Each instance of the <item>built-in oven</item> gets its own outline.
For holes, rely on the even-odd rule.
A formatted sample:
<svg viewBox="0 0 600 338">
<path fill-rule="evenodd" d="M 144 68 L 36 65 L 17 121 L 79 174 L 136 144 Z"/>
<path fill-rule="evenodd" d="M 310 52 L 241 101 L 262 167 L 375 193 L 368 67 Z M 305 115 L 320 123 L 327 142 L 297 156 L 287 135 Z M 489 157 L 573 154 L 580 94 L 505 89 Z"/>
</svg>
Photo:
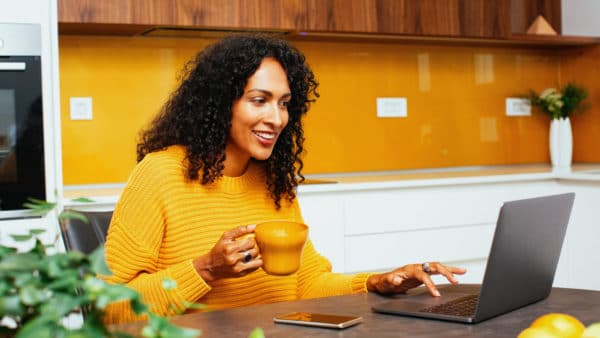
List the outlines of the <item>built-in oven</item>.
<svg viewBox="0 0 600 338">
<path fill-rule="evenodd" d="M 41 55 L 40 26 L 35 24 L 0 24 L 0 218 L 8 213 L 3 211 L 23 209 L 23 203 L 29 198 L 46 199 L 45 190 L 44 143 L 42 97 Z"/>
</svg>

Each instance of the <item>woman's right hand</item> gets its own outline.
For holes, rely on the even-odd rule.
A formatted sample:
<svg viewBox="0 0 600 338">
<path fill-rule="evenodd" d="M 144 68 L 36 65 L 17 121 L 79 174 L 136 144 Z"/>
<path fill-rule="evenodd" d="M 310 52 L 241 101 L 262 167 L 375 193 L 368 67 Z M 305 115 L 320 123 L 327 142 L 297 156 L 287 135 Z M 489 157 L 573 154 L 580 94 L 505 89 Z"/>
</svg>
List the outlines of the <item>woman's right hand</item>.
<svg viewBox="0 0 600 338">
<path fill-rule="evenodd" d="M 261 258 L 253 236 L 251 236 L 241 239 L 237 238 L 254 232 L 255 225 L 239 226 L 234 229 L 224 232 L 219 240 L 214 246 L 209 253 L 194 260 L 194 266 L 202 278 L 209 283 L 222 278 L 234 278 L 243 276 L 254 271 L 264 264 Z M 250 260 L 246 262 L 244 258 L 248 255 L 252 256 Z"/>
</svg>

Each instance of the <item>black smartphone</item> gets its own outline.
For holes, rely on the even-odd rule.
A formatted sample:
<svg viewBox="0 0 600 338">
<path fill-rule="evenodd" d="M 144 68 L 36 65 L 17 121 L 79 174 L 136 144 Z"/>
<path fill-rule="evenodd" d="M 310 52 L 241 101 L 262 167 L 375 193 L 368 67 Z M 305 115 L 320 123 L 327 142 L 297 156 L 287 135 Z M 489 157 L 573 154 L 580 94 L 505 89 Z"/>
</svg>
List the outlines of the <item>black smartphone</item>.
<svg viewBox="0 0 600 338">
<path fill-rule="evenodd" d="M 302 312 L 295 312 L 274 317 L 274 322 L 279 323 L 311 326 L 342 329 L 361 323 L 363 319 L 359 316 L 349 316 L 318 313 Z"/>
</svg>

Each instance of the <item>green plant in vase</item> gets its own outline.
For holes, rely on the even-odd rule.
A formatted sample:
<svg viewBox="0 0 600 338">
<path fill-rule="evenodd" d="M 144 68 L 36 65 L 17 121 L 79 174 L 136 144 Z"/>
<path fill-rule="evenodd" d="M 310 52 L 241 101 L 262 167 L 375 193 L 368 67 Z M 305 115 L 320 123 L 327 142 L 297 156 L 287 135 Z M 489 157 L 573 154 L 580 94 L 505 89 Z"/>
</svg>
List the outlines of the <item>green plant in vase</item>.
<svg viewBox="0 0 600 338">
<path fill-rule="evenodd" d="M 547 88 L 539 94 L 532 90 L 530 91 L 529 96 L 532 105 L 536 107 L 551 118 L 549 137 L 549 145 L 551 162 L 554 170 L 563 171 L 569 171 L 571 166 L 573 145 L 571 125 L 569 117 L 577 111 L 581 111 L 586 108 L 582 103 L 587 97 L 587 91 L 583 88 L 573 83 L 568 83 L 559 90 L 552 88 Z"/>
<path fill-rule="evenodd" d="M 548 88 L 544 90 L 539 94 L 532 90 L 529 96 L 532 105 L 540 109 L 544 113 L 553 119 L 568 118 L 575 112 L 579 110 L 583 110 L 585 107 L 580 105 L 588 96 L 587 90 L 573 83 L 569 83 L 559 90 L 555 88 Z"/>
</svg>

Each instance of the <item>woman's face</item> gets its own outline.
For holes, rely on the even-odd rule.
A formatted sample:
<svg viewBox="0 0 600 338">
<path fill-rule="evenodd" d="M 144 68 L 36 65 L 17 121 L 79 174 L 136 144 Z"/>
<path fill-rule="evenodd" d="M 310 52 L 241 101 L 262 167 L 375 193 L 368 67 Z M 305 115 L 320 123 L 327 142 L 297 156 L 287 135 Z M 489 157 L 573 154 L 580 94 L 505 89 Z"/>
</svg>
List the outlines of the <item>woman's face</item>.
<svg viewBox="0 0 600 338">
<path fill-rule="evenodd" d="M 226 147 L 225 171 L 232 174 L 231 170 L 242 169 L 242 171 L 232 173 L 241 175 L 245 169 L 250 159 L 265 160 L 269 158 L 280 134 L 287 124 L 289 117 L 287 107 L 291 98 L 291 94 L 285 70 L 275 58 L 265 58 L 253 75 L 249 77 L 242 96 L 233 103 L 232 108 L 231 127 Z"/>
</svg>

